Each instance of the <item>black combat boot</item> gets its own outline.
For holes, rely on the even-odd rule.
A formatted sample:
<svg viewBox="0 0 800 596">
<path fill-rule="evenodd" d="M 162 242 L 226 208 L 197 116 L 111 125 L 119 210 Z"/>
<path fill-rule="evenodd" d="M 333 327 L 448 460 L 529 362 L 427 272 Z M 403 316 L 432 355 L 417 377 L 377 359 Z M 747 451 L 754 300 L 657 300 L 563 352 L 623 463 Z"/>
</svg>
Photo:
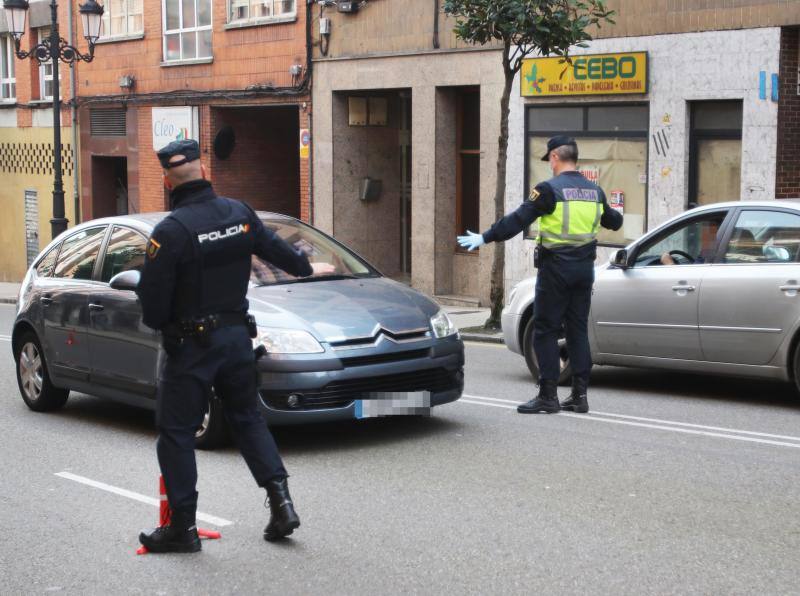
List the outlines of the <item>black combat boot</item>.
<svg viewBox="0 0 800 596">
<path fill-rule="evenodd" d="M 195 522 L 195 512 L 179 512 L 173 511 L 169 525 L 156 528 L 148 532 L 140 533 L 139 540 L 150 552 L 157 553 L 191 553 L 198 552 L 202 549 Z"/>
<path fill-rule="evenodd" d="M 569 410 L 578 413 L 586 413 L 589 411 L 587 394 L 588 383 L 587 379 L 575 377 L 573 377 L 572 384 L 572 391 L 570 396 L 560 406 L 562 410 Z"/>
<path fill-rule="evenodd" d="M 556 385 L 556 381 L 540 380 L 538 397 L 516 407 L 518 412 L 527 414 L 534 413 L 557 413 L 561 410 L 558 400 Z"/>
<path fill-rule="evenodd" d="M 292 534 L 294 530 L 300 526 L 300 519 L 295 511 L 289 492 L 287 478 L 269 480 L 266 487 L 271 515 L 269 522 L 264 531 L 264 540 L 269 541 L 274 541 Z"/>
</svg>

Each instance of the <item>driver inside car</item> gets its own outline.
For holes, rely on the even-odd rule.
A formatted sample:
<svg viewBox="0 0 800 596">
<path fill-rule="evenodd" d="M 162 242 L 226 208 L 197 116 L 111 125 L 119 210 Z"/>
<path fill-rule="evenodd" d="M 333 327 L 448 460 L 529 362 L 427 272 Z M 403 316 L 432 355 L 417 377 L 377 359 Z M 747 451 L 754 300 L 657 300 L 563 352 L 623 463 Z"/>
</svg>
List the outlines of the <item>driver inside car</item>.
<svg viewBox="0 0 800 596">
<path fill-rule="evenodd" d="M 685 264 L 701 264 L 705 263 L 713 258 L 715 250 L 717 237 L 719 230 L 719 224 L 715 222 L 710 222 L 707 226 L 702 229 L 699 254 L 690 256 L 694 259 Z M 659 261 L 661 265 L 679 265 L 683 263 L 673 257 L 670 253 L 671 251 L 667 251 L 661 255 Z"/>
</svg>

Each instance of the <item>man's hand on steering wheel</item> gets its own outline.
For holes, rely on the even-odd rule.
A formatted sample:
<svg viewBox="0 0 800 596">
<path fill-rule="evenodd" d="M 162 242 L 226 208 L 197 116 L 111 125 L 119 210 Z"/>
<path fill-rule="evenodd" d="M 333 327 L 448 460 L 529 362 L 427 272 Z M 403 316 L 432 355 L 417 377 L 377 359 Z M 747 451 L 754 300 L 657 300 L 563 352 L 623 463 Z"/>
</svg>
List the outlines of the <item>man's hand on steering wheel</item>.
<svg viewBox="0 0 800 596">
<path fill-rule="evenodd" d="M 668 256 L 669 255 L 673 257 L 678 256 L 682 257 L 687 260 L 688 264 L 692 264 L 695 263 L 696 259 L 686 252 L 677 249 L 673 249 L 668 252 Z M 675 263 L 678 264 L 678 260 L 675 260 Z"/>
</svg>

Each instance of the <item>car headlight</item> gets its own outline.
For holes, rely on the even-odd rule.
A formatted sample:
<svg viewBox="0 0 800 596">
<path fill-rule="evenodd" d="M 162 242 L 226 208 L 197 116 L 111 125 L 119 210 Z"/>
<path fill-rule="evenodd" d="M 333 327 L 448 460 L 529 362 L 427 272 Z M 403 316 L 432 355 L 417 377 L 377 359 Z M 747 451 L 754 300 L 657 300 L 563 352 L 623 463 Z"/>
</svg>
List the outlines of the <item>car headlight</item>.
<svg viewBox="0 0 800 596">
<path fill-rule="evenodd" d="M 253 339 L 254 346 L 263 345 L 268 354 L 301 354 L 322 353 L 325 351 L 321 344 L 309 333 L 302 330 L 262 327 L 258 327 L 258 336 Z"/>
<path fill-rule="evenodd" d="M 434 336 L 437 338 L 443 338 L 457 333 L 457 329 L 446 313 L 441 309 L 437 314 L 432 317 L 430 321 Z"/>
</svg>

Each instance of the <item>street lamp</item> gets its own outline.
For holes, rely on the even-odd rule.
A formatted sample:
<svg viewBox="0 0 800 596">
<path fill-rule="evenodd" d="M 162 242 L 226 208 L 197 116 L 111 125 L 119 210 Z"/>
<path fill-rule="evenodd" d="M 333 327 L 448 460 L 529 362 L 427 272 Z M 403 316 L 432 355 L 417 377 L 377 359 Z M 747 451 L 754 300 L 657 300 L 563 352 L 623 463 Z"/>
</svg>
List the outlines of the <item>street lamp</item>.
<svg viewBox="0 0 800 596">
<path fill-rule="evenodd" d="M 15 45 L 15 53 L 19 59 L 34 58 L 41 64 L 51 61 L 53 68 L 53 87 L 54 153 L 53 157 L 54 171 L 53 204 L 53 217 L 50 221 L 53 238 L 67 229 L 68 221 L 65 217 L 61 156 L 61 146 L 60 83 L 58 73 L 58 60 L 70 65 L 77 61 L 92 62 L 95 45 L 101 34 L 104 8 L 94 0 L 89 0 L 79 7 L 85 37 L 89 44 L 89 54 L 82 54 L 59 35 L 56 0 L 51 0 L 51 28 L 49 38 L 43 40 L 26 52 L 20 48 L 20 41 L 25 32 L 26 17 L 29 6 L 28 0 L 3 0 L 9 31 L 13 37 Z"/>
</svg>

